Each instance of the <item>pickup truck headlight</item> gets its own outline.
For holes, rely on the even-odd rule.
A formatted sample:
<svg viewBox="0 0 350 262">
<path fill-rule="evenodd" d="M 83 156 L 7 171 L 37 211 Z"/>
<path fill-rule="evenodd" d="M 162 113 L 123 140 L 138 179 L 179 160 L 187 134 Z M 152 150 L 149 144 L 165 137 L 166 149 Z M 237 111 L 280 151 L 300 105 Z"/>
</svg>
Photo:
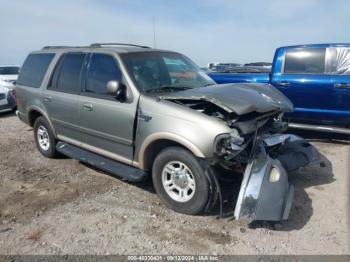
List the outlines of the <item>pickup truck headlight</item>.
<svg viewBox="0 0 350 262">
<path fill-rule="evenodd" d="M 244 142 L 244 138 L 240 137 L 237 132 L 238 131 L 234 132 L 234 131 L 231 133 L 218 135 L 215 140 L 214 143 L 214 151 L 217 155 L 221 156 L 227 153 L 229 153 L 233 151 L 237 151 L 241 150 L 241 147 Z"/>
</svg>

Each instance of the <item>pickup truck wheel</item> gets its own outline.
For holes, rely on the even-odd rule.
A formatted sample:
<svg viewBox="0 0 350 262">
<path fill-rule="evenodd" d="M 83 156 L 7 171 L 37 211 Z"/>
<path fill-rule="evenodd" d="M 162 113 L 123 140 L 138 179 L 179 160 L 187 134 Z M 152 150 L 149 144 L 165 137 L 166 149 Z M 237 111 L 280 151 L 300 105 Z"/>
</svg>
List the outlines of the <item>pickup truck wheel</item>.
<svg viewBox="0 0 350 262">
<path fill-rule="evenodd" d="M 41 154 L 49 158 L 53 158 L 58 157 L 59 153 L 56 149 L 56 140 L 50 127 L 50 126 L 47 121 L 44 117 L 39 117 L 35 120 L 34 127 L 34 136 L 37 147 Z"/>
<path fill-rule="evenodd" d="M 186 150 L 178 147 L 170 147 L 160 152 L 153 163 L 152 174 L 153 185 L 157 193 L 161 199 L 167 206 L 175 211 L 186 214 L 195 215 L 201 212 L 207 204 L 210 193 L 209 183 L 205 175 L 203 169 L 193 154 Z"/>
</svg>

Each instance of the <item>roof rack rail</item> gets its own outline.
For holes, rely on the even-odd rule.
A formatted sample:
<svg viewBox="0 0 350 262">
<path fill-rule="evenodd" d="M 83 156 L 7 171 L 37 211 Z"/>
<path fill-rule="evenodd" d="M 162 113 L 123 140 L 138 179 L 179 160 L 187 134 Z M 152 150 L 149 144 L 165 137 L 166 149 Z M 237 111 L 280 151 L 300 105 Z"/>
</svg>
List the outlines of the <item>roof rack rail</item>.
<svg viewBox="0 0 350 262">
<path fill-rule="evenodd" d="M 82 46 L 44 46 L 42 49 L 42 50 L 47 49 L 56 49 L 71 48 L 75 48 L 84 47 Z"/>
<path fill-rule="evenodd" d="M 123 43 L 94 43 L 90 45 L 90 47 L 94 47 L 111 46 L 129 46 L 143 48 L 149 48 L 151 47 L 140 45 L 131 44 Z"/>
</svg>

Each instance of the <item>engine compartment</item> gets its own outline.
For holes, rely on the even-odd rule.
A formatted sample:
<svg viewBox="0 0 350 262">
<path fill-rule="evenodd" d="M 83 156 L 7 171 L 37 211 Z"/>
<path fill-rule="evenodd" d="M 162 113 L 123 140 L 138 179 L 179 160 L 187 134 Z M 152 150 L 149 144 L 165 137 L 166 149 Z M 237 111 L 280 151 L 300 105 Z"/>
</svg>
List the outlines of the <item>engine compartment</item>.
<svg viewBox="0 0 350 262">
<path fill-rule="evenodd" d="M 175 99 L 171 101 L 181 105 L 186 106 L 201 113 L 205 114 L 209 116 L 217 118 L 225 122 L 228 126 L 232 128 L 236 128 L 242 136 L 248 135 L 252 133 L 264 126 L 276 132 L 281 131 L 285 129 L 287 125 L 283 124 L 282 117 L 282 112 L 278 110 L 272 111 L 266 113 L 252 112 L 246 114 L 240 115 L 228 111 L 218 105 L 207 100 L 201 99 Z"/>
</svg>

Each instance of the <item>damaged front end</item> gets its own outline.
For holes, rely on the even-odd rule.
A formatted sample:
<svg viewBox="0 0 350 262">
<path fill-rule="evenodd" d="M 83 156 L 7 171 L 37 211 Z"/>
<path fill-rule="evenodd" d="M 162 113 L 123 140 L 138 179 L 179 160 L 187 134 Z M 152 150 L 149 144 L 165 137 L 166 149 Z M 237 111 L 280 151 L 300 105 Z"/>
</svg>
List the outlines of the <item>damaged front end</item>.
<svg viewBox="0 0 350 262">
<path fill-rule="evenodd" d="M 245 171 L 234 214 L 236 219 L 241 219 L 277 221 L 288 219 L 290 210 L 292 205 L 294 190 L 288 181 L 288 173 L 306 165 L 317 163 L 319 158 L 318 153 L 314 147 L 303 139 L 294 135 L 287 135 L 283 134 L 259 139 L 258 144 L 252 157 L 249 161 Z"/>
<path fill-rule="evenodd" d="M 211 162 L 207 174 L 208 179 L 213 180 L 221 199 L 221 192 L 216 177 L 220 177 L 220 172 L 215 171 L 218 167 L 223 168 L 231 174 L 236 173 L 244 173 L 234 213 L 235 219 L 278 221 L 287 219 L 291 209 L 294 191 L 288 180 L 288 173 L 313 163 L 319 163 L 319 156 L 317 150 L 309 143 L 300 137 L 289 134 L 282 134 L 288 129 L 288 123 L 283 121 L 283 113 L 293 111 L 293 105 L 288 99 L 272 87 L 268 86 L 240 85 L 219 85 L 211 88 L 203 88 L 176 93 L 168 96 L 159 97 L 162 99 L 171 101 L 217 119 L 230 128 L 231 132 L 217 135 L 213 145 L 214 157 Z M 221 202 L 221 215 L 222 213 L 222 200 Z"/>
<path fill-rule="evenodd" d="M 288 173 L 310 164 L 319 163 L 319 158 L 317 150 L 310 144 L 303 139 L 297 136 L 289 134 L 275 134 L 271 135 L 264 135 L 255 138 L 249 150 L 241 148 L 240 155 L 245 151 L 250 151 L 250 155 L 246 162 L 246 166 L 234 213 L 235 219 L 278 221 L 288 219 L 293 200 L 294 188 L 289 184 L 288 177 Z M 237 146 L 243 146 L 236 143 L 234 147 L 231 146 L 235 151 L 237 155 Z M 245 162 L 242 158 L 241 164 Z"/>
<path fill-rule="evenodd" d="M 230 134 L 226 134 L 218 135 L 214 142 L 214 148 L 215 156 L 212 166 L 218 165 L 234 172 L 238 170 L 244 173 L 234 213 L 234 217 L 238 219 L 276 221 L 284 220 L 288 219 L 293 200 L 294 191 L 293 186 L 289 185 L 288 176 L 289 173 L 305 166 L 318 164 L 320 162 L 318 152 L 312 145 L 302 138 L 298 136 L 290 134 L 282 134 L 281 132 L 285 131 L 287 124 L 282 121 L 281 113 L 276 112 L 272 114 L 264 114 L 255 118 L 254 129 L 254 133 L 243 134 L 239 128 L 235 126 Z M 254 120 L 250 119 L 248 122 L 240 121 L 240 126 L 245 125 L 246 129 L 252 129 L 247 127 Z"/>
<path fill-rule="evenodd" d="M 286 220 L 289 216 L 293 200 L 294 190 L 288 180 L 288 174 L 302 167 L 319 163 L 319 155 L 316 149 L 312 145 L 302 138 L 298 136 L 290 134 L 281 134 L 287 129 L 288 124 L 282 120 L 283 113 L 277 110 L 261 114 L 252 113 L 245 115 L 236 117 L 234 121 L 231 119 L 225 119 L 227 124 L 232 128 L 231 133 L 218 135 L 214 142 L 214 150 L 215 156 L 212 166 L 218 165 L 223 167 L 227 170 L 238 171 L 244 171 L 243 178 L 234 213 L 234 217 L 237 219 L 274 221 Z"/>
</svg>

